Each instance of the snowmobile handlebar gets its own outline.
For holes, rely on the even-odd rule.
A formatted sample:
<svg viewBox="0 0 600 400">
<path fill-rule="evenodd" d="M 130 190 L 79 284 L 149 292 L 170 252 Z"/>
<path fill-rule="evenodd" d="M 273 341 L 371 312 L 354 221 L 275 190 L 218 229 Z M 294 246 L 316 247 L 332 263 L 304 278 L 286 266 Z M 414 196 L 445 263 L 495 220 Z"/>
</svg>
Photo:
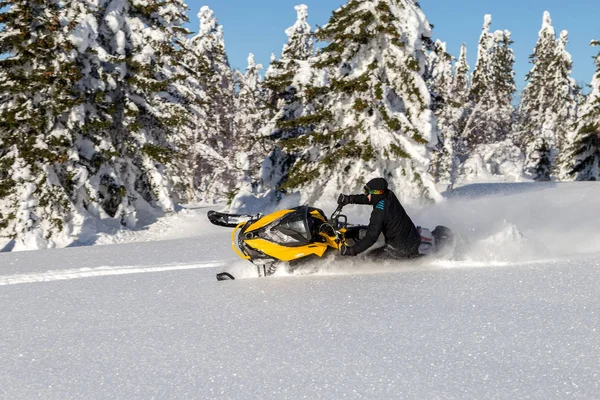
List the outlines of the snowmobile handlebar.
<svg viewBox="0 0 600 400">
<path fill-rule="evenodd" d="M 343 210 L 343 205 L 339 204 L 335 211 L 332 214 L 330 219 L 336 231 L 347 226 L 347 218 L 346 216 L 341 214 L 342 208 Z M 340 225 L 340 219 L 342 219 L 342 217 L 344 221 L 342 225 Z"/>
</svg>

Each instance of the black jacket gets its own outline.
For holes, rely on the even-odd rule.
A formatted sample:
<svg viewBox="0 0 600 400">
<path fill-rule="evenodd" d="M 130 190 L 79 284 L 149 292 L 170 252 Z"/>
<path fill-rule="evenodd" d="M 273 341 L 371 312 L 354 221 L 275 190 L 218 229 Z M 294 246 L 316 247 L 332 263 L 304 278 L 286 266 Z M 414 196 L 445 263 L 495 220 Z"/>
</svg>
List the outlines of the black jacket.
<svg viewBox="0 0 600 400">
<path fill-rule="evenodd" d="M 366 194 L 350 196 L 351 204 L 372 204 L 373 208 L 370 219 L 366 236 L 352 247 L 356 255 L 368 249 L 377 241 L 380 234 L 384 234 L 386 245 L 391 247 L 403 255 L 409 256 L 418 253 L 418 249 L 420 242 L 420 234 L 412 221 L 400 203 L 395 194 L 391 191 L 385 189 L 385 193 L 381 195 L 372 195 L 370 203 Z"/>
</svg>

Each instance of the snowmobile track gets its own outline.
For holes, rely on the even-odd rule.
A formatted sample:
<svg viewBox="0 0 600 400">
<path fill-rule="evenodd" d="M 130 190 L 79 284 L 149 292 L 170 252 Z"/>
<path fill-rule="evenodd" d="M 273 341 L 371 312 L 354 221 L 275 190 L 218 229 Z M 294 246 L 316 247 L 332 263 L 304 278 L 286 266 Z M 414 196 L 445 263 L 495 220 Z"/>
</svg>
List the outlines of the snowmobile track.
<svg viewBox="0 0 600 400">
<path fill-rule="evenodd" d="M 184 264 L 152 266 L 129 266 L 107 267 L 87 268 L 60 270 L 51 270 L 46 272 L 0 276 L 0 286 L 30 283 L 50 282 L 55 281 L 97 277 L 111 276 L 133 274 L 162 272 L 197 269 L 222 267 L 226 264 L 222 262 L 207 262 L 203 263 Z"/>
</svg>

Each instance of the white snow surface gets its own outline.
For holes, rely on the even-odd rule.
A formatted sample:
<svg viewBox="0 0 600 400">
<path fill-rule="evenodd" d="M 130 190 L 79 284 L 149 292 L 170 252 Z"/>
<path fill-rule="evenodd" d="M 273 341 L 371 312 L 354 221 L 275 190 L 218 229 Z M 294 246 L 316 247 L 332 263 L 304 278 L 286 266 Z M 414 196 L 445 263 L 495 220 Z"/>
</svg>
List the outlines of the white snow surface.
<svg viewBox="0 0 600 400">
<path fill-rule="evenodd" d="M 600 215 L 595 211 L 600 197 L 600 183 L 476 183 L 457 188 L 445 201 L 427 208 L 407 210 L 417 224 L 432 228 L 440 223 L 469 238 L 471 246 L 461 261 L 422 260 L 401 265 L 372 264 L 360 258 L 325 260 L 317 274 L 217 282 L 214 274 L 228 269 L 250 279 L 254 270 L 248 262 L 237 259 L 230 246 L 231 230 L 210 225 L 206 219 L 207 206 L 195 206 L 161 219 L 141 231 L 119 236 L 99 236 L 94 246 L 0 254 L 0 292 L 2 320 L 0 327 L 0 398 L 11 399 L 337 399 L 341 398 L 396 399 L 567 399 L 594 399 L 600 396 Z M 370 207 L 347 206 L 350 222 L 367 223 Z M 334 202 L 317 205 L 331 214 Z"/>
</svg>

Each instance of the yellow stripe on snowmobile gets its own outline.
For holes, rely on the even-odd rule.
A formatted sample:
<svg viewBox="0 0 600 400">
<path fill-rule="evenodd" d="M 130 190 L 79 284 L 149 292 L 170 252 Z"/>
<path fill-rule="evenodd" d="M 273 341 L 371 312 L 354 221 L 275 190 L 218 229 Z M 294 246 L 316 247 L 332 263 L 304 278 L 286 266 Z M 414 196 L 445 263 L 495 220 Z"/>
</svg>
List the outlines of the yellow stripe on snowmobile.
<svg viewBox="0 0 600 400">
<path fill-rule="evenodd" d="M 252 257 L 244 255 L 241 251 L 239 251 L 236 244 L 235 235 L 238 230 L 244 225 L 247 223 L 245 222 L 241 222 L 243 223 L 238 224 L 234 230 L 233 229 L 232 238 L 232 247 L 239 257 L 243 258 L 242 259 L 248 260 Z"/>
<path fill-rule="evenodd" d="M 315 255 L 322 257 L 328 247 L 328 245 L 324 243 L 313 243 L 303 246 L 288 247 L 259 238 L 245 241 L 249 246 L 269 256 L 282 261 L 291 261 L 311 255 Z"/>
</svg>

